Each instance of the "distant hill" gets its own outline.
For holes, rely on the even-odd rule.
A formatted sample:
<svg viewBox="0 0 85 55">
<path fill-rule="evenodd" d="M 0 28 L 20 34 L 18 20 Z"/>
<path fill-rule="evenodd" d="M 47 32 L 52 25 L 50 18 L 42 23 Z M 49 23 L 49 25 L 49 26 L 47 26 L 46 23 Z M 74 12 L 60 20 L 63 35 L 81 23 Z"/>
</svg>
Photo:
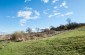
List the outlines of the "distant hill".
<svg viewBox="0 0 85 55">
<path fill-rule="evenodd" d="M 0 55 L 85 55 L 85 27 L 80 27 L 82 28 L 77 28 L 77 29 L 64 32 L 59 34 L 52 37 L 42 38 L 44 39 L 38 40 L 31 40 L 24 42 L 0 42 Z"/>
</svg>

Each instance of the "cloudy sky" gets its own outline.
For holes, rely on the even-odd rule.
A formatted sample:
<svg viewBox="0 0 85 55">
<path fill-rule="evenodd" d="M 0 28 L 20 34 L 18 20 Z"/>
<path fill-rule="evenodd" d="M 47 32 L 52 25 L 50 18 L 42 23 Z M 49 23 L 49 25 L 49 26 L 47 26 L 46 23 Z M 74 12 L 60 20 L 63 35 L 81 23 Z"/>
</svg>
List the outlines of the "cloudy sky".
<svg viewBox="0 0 85 55">
<path fill-rule="evenodd" d="M 66 21 L 67 18 L 71 18 L 72 22 L 85 22 L 85 13 L 84 15 L 85 11 L 85 0 L 0 0 L 0 32 L 12 32 L 17 31 L 24 30 L 28 27 L 33 28 L 31 29 L 40 28 L 47 28 L 51 26 L 59 26 L 60 24 L 64 24 L 68 23 Z"/>
</svg>

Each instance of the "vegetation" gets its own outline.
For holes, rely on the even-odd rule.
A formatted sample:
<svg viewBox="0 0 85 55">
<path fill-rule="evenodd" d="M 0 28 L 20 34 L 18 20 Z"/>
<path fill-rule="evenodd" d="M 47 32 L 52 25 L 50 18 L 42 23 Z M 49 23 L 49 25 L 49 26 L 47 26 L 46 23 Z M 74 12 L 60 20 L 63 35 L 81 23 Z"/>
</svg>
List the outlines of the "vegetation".
<svg viewBox="0 0 85 55">
<path fill-rule="evenodd" d="M 13 33 L 11 38 L 10 39 L 10 40 L 15 41 L 25 41 L 26 37 L 25 39 L 25 36 L 23 32 L 16 32 L 14 33 Z"/>
<path fill-rule="evenodd" d="M 41 39 L 43 40 L 35 40 L 31 41 L 30 39 L 30 41 L 22 42 L 0 42 L 0 55 L 85 55 L 85 27 L 82 27 L 74 30 L 70 30 L 59 34 L 52 37 Z"/>
<path fill-rule="evenodd" d="M 61 25 L 58 27 L 51 27 L 50 30 L 60 31 L 65 30 L 69 30 L 74 29 L 80 27 L 85 26 L 85 23 L 80 23 L 72 22 L 71 24 L 69 20 L 69 23 L 65 25 Z"/>
<path fill-rule="evenodd" d="M 8 40 L 15 41 L 19 42 L 29 40 L 37 40 L 42 38 L 49 37 L 53 36 L 66 31 L 74 29 L 80 27 L 85 26 L 85 23 L 75 23 L 74 21 L 74 23 L 70 21 L 72 20 L 68 19 L 67 20 L 68 24 L 64 25 L 60 25 L 59 27 L 55 27 L 51 26 L 51 28 L 47 29 L 42 29 L 36 28 L 36 32 L 33 32 L 31 28 L 27 28 L 26 31 L 26 32 L 21 31 L 20 33 L 19 31 L 14 33 L 10 35 L 5 35 L 3 39 L 2 37 L 3 40 Z"/>
</svg>

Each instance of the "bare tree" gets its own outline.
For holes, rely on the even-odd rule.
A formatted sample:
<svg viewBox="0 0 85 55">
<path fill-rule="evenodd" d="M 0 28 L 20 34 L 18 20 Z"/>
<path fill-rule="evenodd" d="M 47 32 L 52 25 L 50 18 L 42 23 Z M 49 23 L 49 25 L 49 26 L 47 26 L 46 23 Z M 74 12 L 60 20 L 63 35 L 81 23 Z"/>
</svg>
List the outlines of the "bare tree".
<svg viewBox="0 0 85 55">
<path fill-rule="evenodd" d="M 26 30 L 26 32 L 31 33 L 32 31 L 32 29 L 28 27 Z"/>
<path fill-rule="evenodd" d="M 70 18 L 66 18 L 68 19 L 66 20 L 68 23 L 69 25 L 71 23 L 71 19 Z"/>
</svg>

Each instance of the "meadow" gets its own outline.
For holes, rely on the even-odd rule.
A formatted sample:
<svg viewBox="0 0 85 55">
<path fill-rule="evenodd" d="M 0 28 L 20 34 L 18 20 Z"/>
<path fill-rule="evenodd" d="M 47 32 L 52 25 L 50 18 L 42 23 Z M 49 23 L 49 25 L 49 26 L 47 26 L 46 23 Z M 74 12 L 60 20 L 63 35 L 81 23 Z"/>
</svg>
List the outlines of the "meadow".
<svg viewBox="0 0 85 55">
<path fill-rule="evenodd" d="M 85 27 L 80 27 L 82 28 L 77 28 L 77 29 L 64 32 L 54 36 L 45 38 L 38 40 L 30 40 L 23 42 L 2 42 L 4 41 L 0 42 L 0 55 L 85 55 Z"/>
</svg>

